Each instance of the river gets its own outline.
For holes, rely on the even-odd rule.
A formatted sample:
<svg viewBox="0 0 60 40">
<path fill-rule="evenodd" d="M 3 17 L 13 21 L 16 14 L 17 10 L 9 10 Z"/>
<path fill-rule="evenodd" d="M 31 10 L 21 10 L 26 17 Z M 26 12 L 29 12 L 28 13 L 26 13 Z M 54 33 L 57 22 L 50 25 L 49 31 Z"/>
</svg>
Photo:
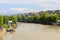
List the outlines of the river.
<svg viewBox="0 0 60 40">
<path fill-rule="evenodd" d="M 47 25 L 38 24 L 28 23 L 18 23 L 18 28 L 17 26 L 16 32 L 12 33 L 9 33 L 9 32 L 4 35 L 2 39 L 3 40 L 60 40 L 60 27 L 59 26 Z"/>
</svg>

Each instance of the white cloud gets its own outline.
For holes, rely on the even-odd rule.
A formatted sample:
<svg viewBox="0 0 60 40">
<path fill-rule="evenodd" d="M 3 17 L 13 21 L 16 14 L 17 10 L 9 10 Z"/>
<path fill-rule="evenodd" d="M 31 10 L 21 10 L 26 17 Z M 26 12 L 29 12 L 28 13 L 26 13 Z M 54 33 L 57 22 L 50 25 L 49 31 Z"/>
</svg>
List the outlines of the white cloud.
<svg viewBox="0 0 60 40">
<path fill-rule="evenodd" d="M 0 10 L 0 14 L 5 15 L 11 15 L 11 13 L 15 14 L 22 13 L 26 13 L 33 12 L 33 10 L 28 8 L 11 8 L 7 10 Z"/>
<path fill-rule="evenodd" d="M 11 8 L 7 10 L 0 10 L 0 14 L 3 14 L 1 13 L 6 14 L 9 12 L 15 12 L 19 13 L 17 12 L 26 13 L 33 12 L 37 12 L 39 10 L 35 10 L 28 8 Z"/>
<path fill-rule="evenodd" d="M 42 7 L 42 8 L 50 10 L 48 9 L 59 9 L 60 7 L 60 0 L 0 0 L 0 4 L 6 4 L 4 3 L 11 4 L 20 4 L 18 5 L 22 4 L 26 5 L 27 4 L 34 5 L 38 7 Z M 29 10 L 25 8 L 12 8 L 10 9 L 14 10 L 18 11 L 16 10 L 21 11 L 31 11 L 29 8 Z M 54 6 L 53 3 L 56 3 Z"/>
<path fill-rule="evenodd" d="M 6 10 L 0 10 L 0 13 L 6 13 Z"/>
<path fill-rule="evenodd" d="M 15 11 L 26 12 L 32 12 L 34 10 L 27 8 L 11 8 L 8 10 Z"/>
<path fill-rule="evenodd" d="M 5 12 L 12 10 L 10 11 L 15 11 L 26 12 L 24 13 L 29 12 L 31 12 L 40 11 L 41 9 L 46 10 L 55 10 L 53 9 L 57 10 L 55 9 L 60 9 L 60 0 L 0 0 L 0 4 L 3 4 L 13 5 L 17 4 L 15 5 L 22 5 L 22 4 L 27 6 L 28 8 L 22 7 L 21 9 L 21 7 L 17 8 L 12 7 L 14 8 L 10 7 L 9 9 L 5 10 L 0 10 L 0 13 L 7 13 Z M 33 8 L 29 8 L 29 6 L 25 5 L 27 4 L 30 5 L 36 5 L 34 6 L 38 7 L 38 9 L 34 9 L 35 7 L 30 6 Z M 54 3 L 55 3 L 55 4 L 54 5 Z M 7 6 L 8 5 L 6 5 L 6 6 Z"/>
<path fill-rule="evenodd" d="M 25 4 L 29 3 L 27 4 L 36 3 L 34 4 L 39 3 L 50 2 L 54 2 L 58 0 L 0 0 L 0 3 L 4 3 L 13 4 L 23 4 L 27 3 Z"/>
</svg>

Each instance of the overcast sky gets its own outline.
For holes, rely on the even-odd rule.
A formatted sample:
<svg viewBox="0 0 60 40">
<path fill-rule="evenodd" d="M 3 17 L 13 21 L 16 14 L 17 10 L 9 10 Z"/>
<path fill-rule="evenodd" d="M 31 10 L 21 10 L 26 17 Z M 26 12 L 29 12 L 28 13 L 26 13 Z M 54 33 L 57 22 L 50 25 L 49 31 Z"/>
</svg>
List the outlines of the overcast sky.
<svg viewBox="0 0 60 40">
<path fill-rule="evenodd" d="M 60 0 L 0 0 L 0 11 L 2 12 L 6 12 L 8 10 L 16 11 L 29 12 L 35 11 L 48 10 L 56 10 L 60 9 Z"/>
</svg>

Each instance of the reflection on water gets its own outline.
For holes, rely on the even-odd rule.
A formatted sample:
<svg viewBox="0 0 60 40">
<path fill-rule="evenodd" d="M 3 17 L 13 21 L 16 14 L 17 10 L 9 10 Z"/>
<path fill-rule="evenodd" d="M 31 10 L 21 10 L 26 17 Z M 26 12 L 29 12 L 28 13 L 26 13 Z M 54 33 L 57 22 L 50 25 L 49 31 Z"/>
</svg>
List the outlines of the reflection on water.
<svg viewBox="0 0 60 40">
<path fill-rule="evenodd" d="M 59 26 L 49 25 L 45 25 L 47 26 L 43 28 L 48 29 L 59 30 L 60 28 Z"/>
<path fill-rule="evenodd" d="M 18 25 L 18 29 L 17 27 L 16 32 L 9 33 L 9 32 L 4 35 L 3 40 L 60 40 L 60 27 L 58 26 L 46 25 L 39 24 L 27 23 L 19 23 Z"/>
</svg>

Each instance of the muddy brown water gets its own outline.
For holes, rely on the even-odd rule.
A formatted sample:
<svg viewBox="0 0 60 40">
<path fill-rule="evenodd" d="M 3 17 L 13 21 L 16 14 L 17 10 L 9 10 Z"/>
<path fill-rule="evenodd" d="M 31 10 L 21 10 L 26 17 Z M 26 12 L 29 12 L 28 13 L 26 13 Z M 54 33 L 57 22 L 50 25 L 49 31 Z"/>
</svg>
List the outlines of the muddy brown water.
<svg viewBox="0 0 60 40">
<path fill-rule="evenodd" d="M 28 23 L 18 23 L 18 28 L 17 26 L 16 32 L 10 33 L 9 32 L 5 34 L 1 40 L 60 40 L 60 27 L 59 26 L 47 25 L 38 24 Z"/>
</svg>

